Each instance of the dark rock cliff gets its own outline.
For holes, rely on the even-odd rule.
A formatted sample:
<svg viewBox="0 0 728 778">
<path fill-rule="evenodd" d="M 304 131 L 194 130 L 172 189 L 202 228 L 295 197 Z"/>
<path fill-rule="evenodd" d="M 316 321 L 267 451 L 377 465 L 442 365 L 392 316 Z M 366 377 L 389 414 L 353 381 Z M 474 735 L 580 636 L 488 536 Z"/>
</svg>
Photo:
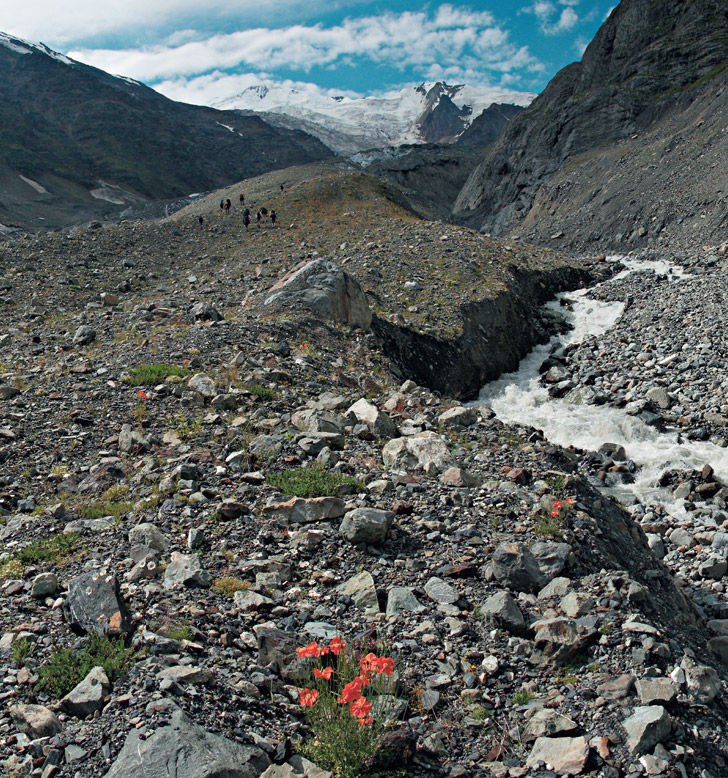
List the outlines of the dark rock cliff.
<svg viewBox="0 0 728 778">
<path fill-rule="evenodd" d="M 527 272 L 514 265 L 509 268 L 511 277 L 508 290 L 491 299 L 468 303 L 461 308 L 463 332 L 457 339 L 440 338 L 419 333 L 375 316 L 371 325 L 385 352 L 404 375 L 418 383 L 448 395 L 464 399 L 474 399 L 485 383 L 517 368 L 519 362 L 535 345 L 547 341 L 552 332 L 553 321 L 545 318 L 540 307 L 559 291 L 579 288 L 593 282 L 595 276 L 587 269 L 564 267 L 549 271 Z"/>
<path fill-rule="evenodd" d="M 583 234 L 567 236 L 575 246 L 606 237 L 615 243 L 622 211 L 643 207 L 654 195 L 653 166 L 661 164 L 667 172 L 660 184 L 668 211 L 679 203 L 692 205 L 713 198 L 720 191 L 721 181 L 704 193 L 704 181 L 695 175 L 684 177 L 683 188 L 670 185 L 668 174 L 681 175 L 683 167 L 706 151 L 713 153 L 724 140 L 719 131 L 725 125 L 726 107 L 725 78 L 728 71 L 728 6 L 721 0 L 623 0 L 603 25 L 579 62 L 562 69 L 530 107 L 512 120 L 465 185 L 455 204 L 454 219 L 494 234 L 519 233 L 542 239 L 552 233 L 579 230 Z M 679 136 L 690 132 L 690 122 L 710 125 L 699 153 L 689 145 L 683 158 L 661 158 L 662 152 L 691 139 Z M 618 189 L 606 199 L 618 201 L 606 217 L 600 212 L 604 193 L 617 172 L 626 172 L 625 182 L 635 191 L 630 198 L 622 198 Z M 629 222 L 626 236 L 636 231 L 638 239 L 647 239 L 650 227 Z M 575 209 L 594 201 L 588 220 L 575 221 Z M 561 192 L 543 191 L 560 174 Z M 712 101 L 701 117 L 695 106 Z M 531 215 L 531 223 L 518 232 Z"/>
</svg>

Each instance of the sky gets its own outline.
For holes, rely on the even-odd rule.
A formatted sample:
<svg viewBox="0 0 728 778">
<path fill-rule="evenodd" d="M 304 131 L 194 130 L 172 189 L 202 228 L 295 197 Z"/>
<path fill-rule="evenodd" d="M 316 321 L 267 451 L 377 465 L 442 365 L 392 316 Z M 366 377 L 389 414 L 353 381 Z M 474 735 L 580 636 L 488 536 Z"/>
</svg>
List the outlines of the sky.
<svg viewBox="0 0 728 778">
<path fill-rule="evenodd" d="M 236 94 L 250 86 L 274 82 L 331 95 L 378 96 L 425 80 L 540 93 L 557 70 L 578 59 L 618 0 L 476 0 L 466 3 L 348 0 L 329 0 L 323 3 L 300 0 L 125 0 L 107 4 L 92 0 L 0 0 L 0 31 L 34 42 L 40 42 L 78 61 L 143 82 L 175 100 L 208 105 Z"/>
</svg>

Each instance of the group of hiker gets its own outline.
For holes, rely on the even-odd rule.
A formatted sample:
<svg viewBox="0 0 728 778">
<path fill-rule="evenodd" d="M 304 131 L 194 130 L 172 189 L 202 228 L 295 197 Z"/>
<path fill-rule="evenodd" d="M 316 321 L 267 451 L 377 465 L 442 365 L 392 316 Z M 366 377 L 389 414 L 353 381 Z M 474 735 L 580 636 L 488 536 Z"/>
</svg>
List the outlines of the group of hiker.
<svg viewBox="0 0 728 778">
<path fill-rule="evenodd" d="M 275 226 L 277 217 L 276 211 L 272 209 L 268 210 L 264 205 L 256 212 L 255 217 L 256 224 L 259 228 L 265 219 L 269 217 L 271 225 Z M 251 222 L 251 214 L 250 210 L 245 204 L 245 199 L 244 194 L 240 193 L 239 198 L 240 205 L 243 207 L 243 223 L 247 231 Z M 232 205 L 231 198 L 220 199 L 220 211 L 229 216 Z M 198 220 L 200 226 L 204 226 L 204 216 L 200 213 Z"/>
</svg>

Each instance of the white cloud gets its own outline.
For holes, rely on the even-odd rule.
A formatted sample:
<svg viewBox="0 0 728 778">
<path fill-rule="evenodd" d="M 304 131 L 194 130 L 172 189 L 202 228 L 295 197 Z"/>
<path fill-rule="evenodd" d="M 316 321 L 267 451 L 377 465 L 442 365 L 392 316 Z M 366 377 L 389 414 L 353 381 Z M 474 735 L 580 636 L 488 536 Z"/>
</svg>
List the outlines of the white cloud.
<svg viewBox="0 0 728 778">
<path fill-rule="evenodd" d="M 570 30 L 579 23 L 580 19 L 573 7 L 578 4 L 579 0 L 558 0 L 560 6 L 567 6 L 560 10 L 551 0 L 536 0 L 531 5 L 521 9 L 521 13 L 531 13 L 538 19 L 541 30 L 544 34 L 553 35 Z"/>
<path fill-rule="evenodd" d="M 296 25 L 279 28 L 260 27 L 195 39 L 186 31 L 160 45 L 121 50 L 103 49 L 80 49 L 67 53 L 75 59 L 100 68 L 151 83 L 162 81 L 175 84 L 175 79 L 199 76 L 217 71 L 244 69 L 256 72 L 268 72 L 283 68 L 306 72 L 315 67 L 325 67 L 362 59 L 377 64 L 385 64 L 399 71 L 412 67 L 424 70 L 437 66 L 479 70 L 482 78 L 483 66 L 500 73 L 539 65 L 526 47 L 519 48 L 510 43 L 507 33 L 493 24 L 492 15 L 486 12 L 472 12 L 444 4 L 432 15 L 422 12 L 386 13 L 382 15 L 348 19 L 336 26 Z"/>
</svg>

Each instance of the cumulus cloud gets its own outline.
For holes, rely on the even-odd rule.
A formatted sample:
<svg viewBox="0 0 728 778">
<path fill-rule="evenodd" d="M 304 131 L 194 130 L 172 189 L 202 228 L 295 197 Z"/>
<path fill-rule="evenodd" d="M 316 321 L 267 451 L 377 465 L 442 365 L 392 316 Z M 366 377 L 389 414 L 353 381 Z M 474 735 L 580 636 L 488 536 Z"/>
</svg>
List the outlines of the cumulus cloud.
<svg viewBox="0 0 728 778">
<path fill-rule="evenodd" d="M 80 49 L 67 52 L 73 59 L 149 83 L 164 82 L 170 84 L 181 78 L 194 78 L 209 73 L 244 69 L 255 72 L 269 72 L 288 68 L 305 73 L 316 67 L 328 67 L 354 61 L 382 64 L 399 71 L 414 67 L 425 73 L 438 66 L 444 69 L 458 67 L 465 71 L 478 70 L 482 76 L 484 68 L 499 73 L 507 73 L 519 68 L 538 69 L 539 64 L 526 47 L 518 47 L 510 42 L 507 32 L 496 26 L 491 13 L 472 11 L 447 4 L 439 7 L 433 13 L 421 12 L 386 13 L 381 15 L 347 19 L 338 25 L 294 25 L 278 28 L 260 27 L 195 39 L 188 31 L 158 45 L 123 49 Z"/>
<path fill-rule="evenodd" d="M 520 12 L 533 14 L 537 18 L 542 32 L 548 35 L 553 35 L 570 30 L 578 24 L 580 19 L 573 7 L 578 4 L 579 0 L 558 0 L 558 6 L 551 0 L 536 0 Z M 560 10 L 559 6 L 564 6 Z"/>
</svg>

